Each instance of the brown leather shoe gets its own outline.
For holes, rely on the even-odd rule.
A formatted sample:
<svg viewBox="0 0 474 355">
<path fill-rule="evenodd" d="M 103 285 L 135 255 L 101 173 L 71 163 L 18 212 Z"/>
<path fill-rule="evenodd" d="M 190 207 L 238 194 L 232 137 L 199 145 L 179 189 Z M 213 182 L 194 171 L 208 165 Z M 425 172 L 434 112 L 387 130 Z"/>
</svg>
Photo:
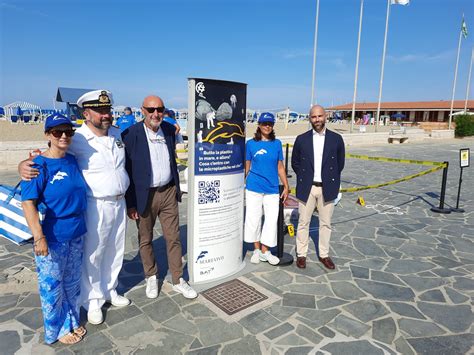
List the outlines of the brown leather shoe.
<svg viewBox="0 0 474 355">
<path fill-rule="evenodd" d="M 321 258 L 320 256 L 319 260 L 325 267 L 332 270 L 335 269 L 335 265 L 331 259 L 329 258 L 331 257 Z"/>
<path fill-rule="evenodd" d="M 302 268 L 302 269 L 306 268 L 306 257 L 297 257 L 296 264 L 298 268 Z"/>
</svg>

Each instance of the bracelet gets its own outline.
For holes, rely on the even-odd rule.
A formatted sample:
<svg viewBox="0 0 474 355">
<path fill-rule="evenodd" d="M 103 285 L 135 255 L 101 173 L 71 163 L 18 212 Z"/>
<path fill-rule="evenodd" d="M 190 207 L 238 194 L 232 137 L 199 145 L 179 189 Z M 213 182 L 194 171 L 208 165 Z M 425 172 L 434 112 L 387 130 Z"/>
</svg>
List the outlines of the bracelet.
<svg viewBox="0 0 474 355">
<path fill-rule="evenodd" d="M 43 236 L 38 239 L 34 241 L 33 245 L 35 246 L 40 240 L 45 239 L 45 236 Z"/>
</svg>

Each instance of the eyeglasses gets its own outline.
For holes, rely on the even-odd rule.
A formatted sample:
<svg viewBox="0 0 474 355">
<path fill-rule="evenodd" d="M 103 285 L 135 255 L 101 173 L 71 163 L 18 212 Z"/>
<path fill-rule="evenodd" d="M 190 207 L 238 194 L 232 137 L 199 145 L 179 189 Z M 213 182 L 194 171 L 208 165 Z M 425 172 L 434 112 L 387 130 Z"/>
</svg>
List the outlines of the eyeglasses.
<svg viewBox="0 0 474 355">
<path fill-rule="evenodd" d="M 274 123 L 270 122 L 263 122 L 259 124 L 263 126 L 268 126 L 273 127 L 274 125 Z"/>
<path fill-rule="evenodd" d="M 143 107 L 147 112 L 151 114 L 155 112 L 155 110 L 159 113 L 163 113 L 165 109 L 166 108 L 162 106 L 160 107 Z"/>
<path fill-rule="evenodd" d="M 51 130 L 49 133 L 53 135 L 56 138 L 61 138 L 63 135 L 63 133 L 69 138 L 75 135 L 75 130 L 69 129 L 71 130 Z"/>
</svg>

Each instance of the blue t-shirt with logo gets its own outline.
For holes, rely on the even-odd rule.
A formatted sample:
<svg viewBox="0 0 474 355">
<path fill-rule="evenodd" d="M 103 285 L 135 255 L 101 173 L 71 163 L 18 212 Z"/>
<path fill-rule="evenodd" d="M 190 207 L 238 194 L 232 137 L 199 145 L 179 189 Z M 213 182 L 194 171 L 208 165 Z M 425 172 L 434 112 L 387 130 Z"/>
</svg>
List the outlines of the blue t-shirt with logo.
<svg viewBox="0 0 474 355">
<path fill-rule="evenodd" d="M 173 125 L 177 124 L 177 123 L 176 119 L 175 119 L 171 117 L 167 116 L 163 118 L 163 121 L 167 122 Z"/>
<path fill-rule="evenodd" d="M 48 158 L 40 155 L 34 158 L 34 167 L 39 170 L 39 175 L 30 181 L 21 181 L 21 196 L 23 201 L 28 200 L 37 200 L 37 204 L 43 203 L 46 207 L 45 217 L 42 226 L 43 232 L 48 241 L 53 241 L 65 242 L 86 233 L 85 212 L 87 204 L 86 191 L 86 183 L 78 167 L 75 157 L 67 153 L 65 157 L 57 159 Z"/>
<path fill-rule="evenodd" d="M 136 123 L 136 120 L 134 115 L 124 115 L 120 117 L 117 120 L 116 124 L 120 130 L 122 132 L 130 127 Z"/>
<path fill-rule="evenodd" d="M 246 142 L 246 160 L 251 162 L 250 170 L 247 177 L 246 184 L 246 189 L 257 193 L 276 194 L 280 193 L 279 192 L 278 162 L 283 160 L 282 144 L 280 140 L 276 139 L 272 141 L 256 141 L 254 138 Z"/>
</svg>

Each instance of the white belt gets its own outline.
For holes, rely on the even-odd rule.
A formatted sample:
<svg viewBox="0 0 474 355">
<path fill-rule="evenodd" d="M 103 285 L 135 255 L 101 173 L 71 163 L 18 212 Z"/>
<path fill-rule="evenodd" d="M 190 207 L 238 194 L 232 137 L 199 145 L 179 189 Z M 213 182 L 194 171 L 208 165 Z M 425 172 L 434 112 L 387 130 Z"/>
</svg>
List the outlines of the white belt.
<svg viewBox="0 0 474 355">
<path fill-rule="evenodd" d="M 90 198 L 94 198 L 99 200 L 110 201 L 118 201 L 124 198 L 125 195 L 124 194 L 121 194 L 114 196 L 96 197 L 92 196 L 87 196 Z"/>
</svg>

